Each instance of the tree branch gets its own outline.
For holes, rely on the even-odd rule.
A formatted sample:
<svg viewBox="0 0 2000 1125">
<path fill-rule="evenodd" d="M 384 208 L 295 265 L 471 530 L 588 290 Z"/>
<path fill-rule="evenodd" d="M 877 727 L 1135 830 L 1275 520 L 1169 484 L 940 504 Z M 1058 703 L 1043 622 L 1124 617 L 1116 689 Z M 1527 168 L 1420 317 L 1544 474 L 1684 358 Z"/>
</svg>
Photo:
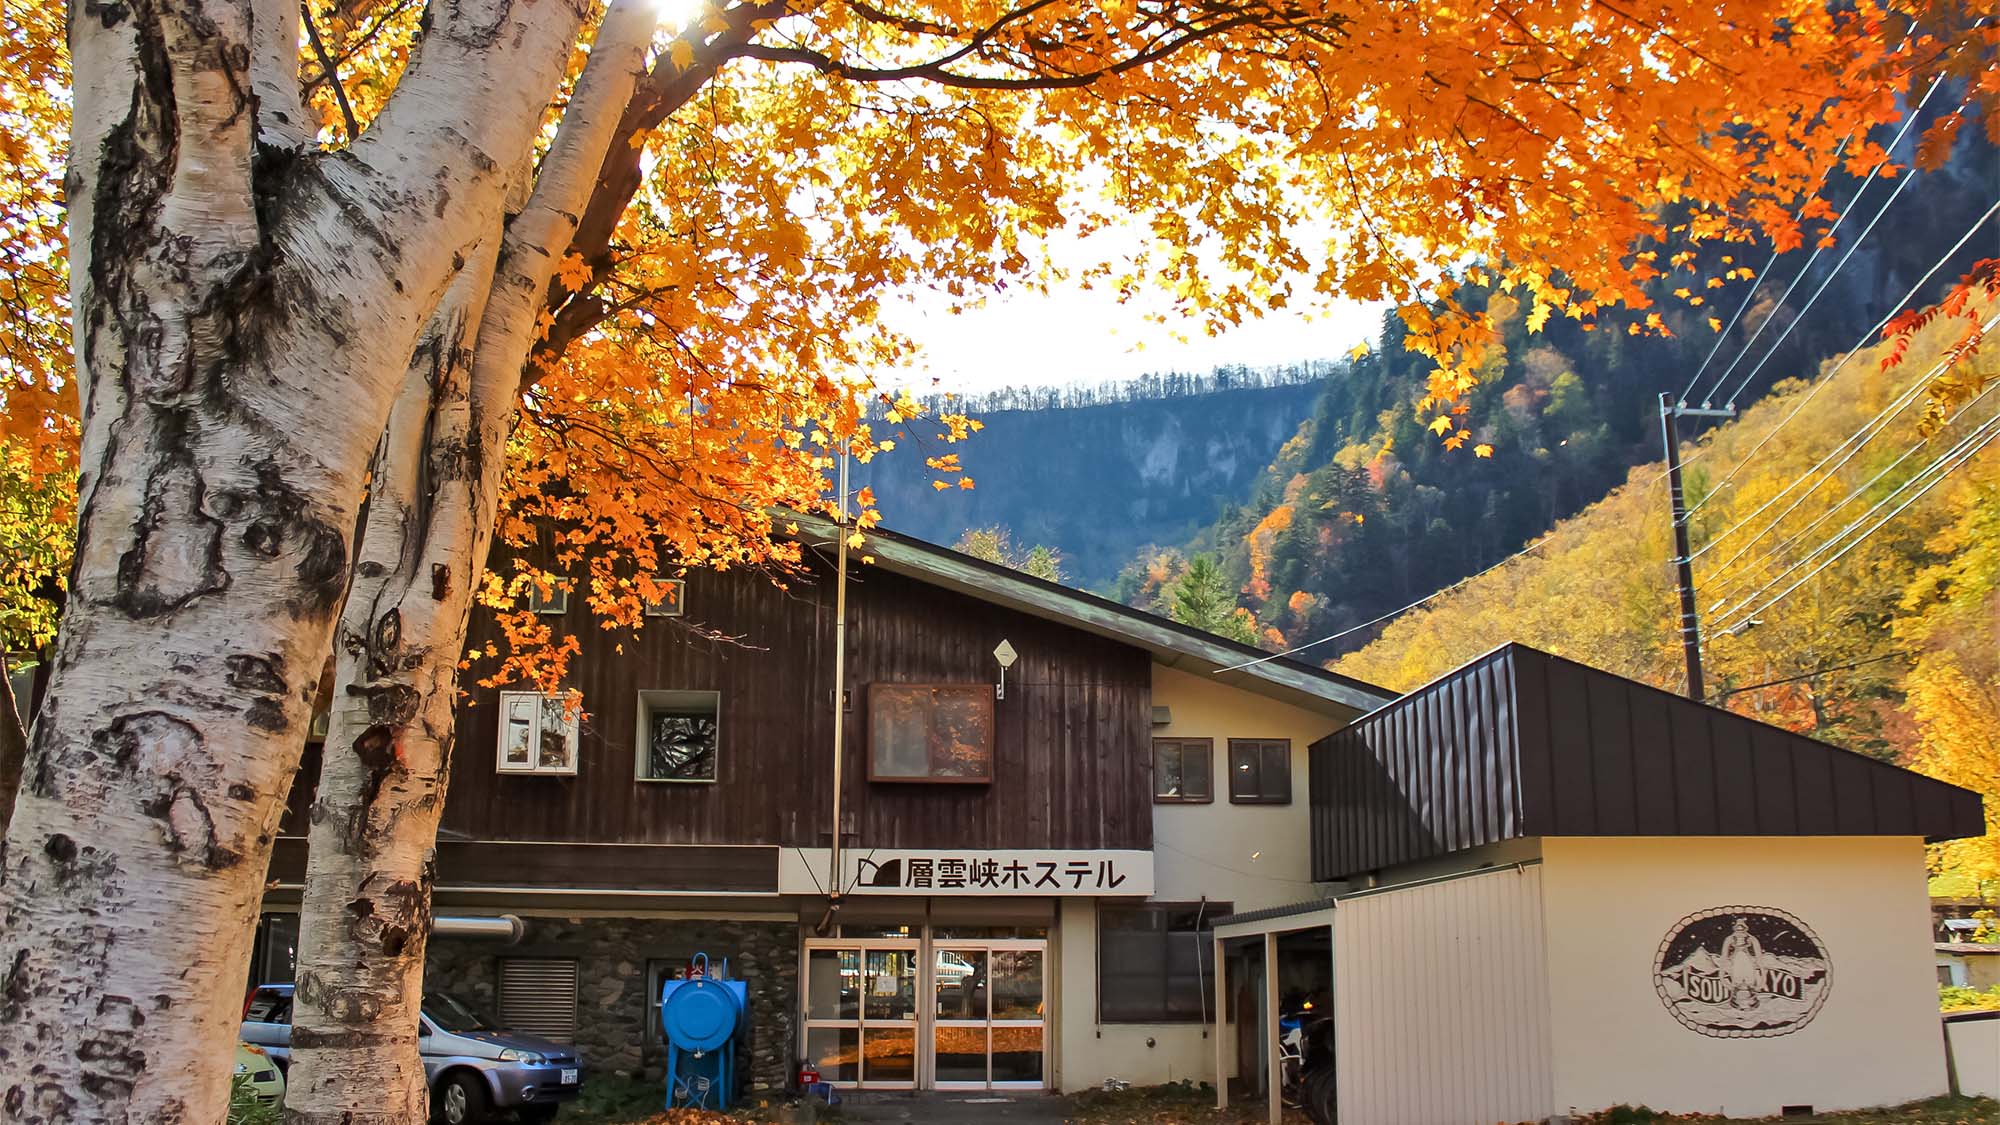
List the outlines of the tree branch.
<svg viewBox="0 0 2000 1125">
<path fill-rule="evenodd" d="M 301 14 L 308 39 L 324 78 L 331 86 L 338 106 L 343 116 L 347 140 L 351 143 L 361 132 L 350 102 L 339 77 L 337 66 L 325 47 L 310 10 L 309 0 L 301 0 Z"/>
</svg>

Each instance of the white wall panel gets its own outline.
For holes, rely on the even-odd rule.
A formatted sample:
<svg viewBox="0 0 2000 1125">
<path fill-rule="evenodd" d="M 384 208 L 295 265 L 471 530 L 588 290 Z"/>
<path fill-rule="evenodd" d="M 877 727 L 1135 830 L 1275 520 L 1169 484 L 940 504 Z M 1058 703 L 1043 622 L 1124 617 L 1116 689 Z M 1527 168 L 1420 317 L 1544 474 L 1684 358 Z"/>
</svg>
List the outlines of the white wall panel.
<svg viewBox="0 0 2000 1125">
<path fill-rule="evenodd" d="M 1344 900 L 1335 911 L 1335 999 L 1340 1119 L 1377 1125 L 1488 1125 L 1496 1121 L 1544 1120 L 1553 1112 L 1547 962 L 1539 866 L 1510 868 Z"/>
</svg>

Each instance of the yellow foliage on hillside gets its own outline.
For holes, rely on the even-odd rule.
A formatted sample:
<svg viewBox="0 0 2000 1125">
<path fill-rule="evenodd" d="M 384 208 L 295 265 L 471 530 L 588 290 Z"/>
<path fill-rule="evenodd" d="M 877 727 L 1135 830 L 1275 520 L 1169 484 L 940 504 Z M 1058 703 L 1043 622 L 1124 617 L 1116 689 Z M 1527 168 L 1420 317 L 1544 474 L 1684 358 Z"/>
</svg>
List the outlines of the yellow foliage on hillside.
<svg viewBox="0 0 2000 1125">
<path fill-rule="evenodd" d="M 1687 489 L 1709 700 L 1738 712 L 1904 764 L 1986 794 L 1990 819 L 2000 814 L 2000 440 L 2000 344 L 1986 344 L 1949 373 L 1977 389 L 1931 435 L 1926 390 L 1963 333 L 1959 325 L 1935 325 L 1918 334 L 1901 363 L 1882 370 L 1883 346 L 1827 362 L 1815 382 L 1793 381 L 1688 447 Z M 1410 689 L 1507 641 L 1519 641 L 1670 689 L 1684 686 L 1663 466 L 1632 469 L 1626 484 L 1555 529 L 1532 550 L 1390 624 L 1373 642 L 1332 665 L 1340 672 L 1398 689 Z M 1943 846 L 1938 867 L 1986 879 L 2000 878 L 2000 838 Z"/>
</svg>

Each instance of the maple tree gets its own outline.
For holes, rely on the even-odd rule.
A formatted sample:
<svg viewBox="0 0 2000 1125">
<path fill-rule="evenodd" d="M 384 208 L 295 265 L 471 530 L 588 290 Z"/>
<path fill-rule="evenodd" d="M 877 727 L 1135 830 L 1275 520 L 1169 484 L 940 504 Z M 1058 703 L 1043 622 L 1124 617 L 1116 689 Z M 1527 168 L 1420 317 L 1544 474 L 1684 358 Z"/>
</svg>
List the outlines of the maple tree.
<svg viewBox="0 0 2000 1125">
<path fill-rule="evenodd" d="M 68 419 L 79 419 L 76 565 L 5 859 L 0 1095 L 18 1120 L 216 1118 L 225 1054 L 262 871 L 328 652 L 335 654 L 335 708 L 314 825 L 308 909 L 362 919 L 302 957 L 294 1113 L 302 1119 L 405 1120 L 424 1100 L 409 1016 L 429 909 L 426 868 L 465 618 L 475 594 L 500 601 L 548 573 L 479 578 L 490 537 L 545 535 L 591 567 L 589 593 L 614 623 L 659 589 L 659 566 L 753 562 L 770 530 L 761 497 L 813 488 L 835 444 L 869 455 L 897 439 L 862 414 L 865 384 L 845 373 L 890 363 L 907 345 L 873 326 L 889 293 L 929 283 L 966 302 L 1004 282 L 1052 285 L 1035 237 L 1138 220 L 1154 237 L 1134 258 L 1084 275 L 1106 285 L 1164 284 L 1191 321 L 1216 330 L 1260 310 L 1335 297 L 1398 302 L 1445 405 L 1471 385 L 1490 326 L 1453 302 L 1450 266 L 1484 260 L 1483 282 L 1523 290 L 1535 319 L 1645 303 L 1638 285 L 1663 271 L 1717 268 L 1697 250 L 1750 235 L 1795 241 L 1829 162 L 1881 160 L 1863 130 L 1895 116 L 1899 86 L 1943 67 L 1953 45 L 1881 8 L 1679 0 L 1433 9 L 1256 0 L 808 2 L 705 4 L 671 28 L 640 4 L 349 1 L 307 12 L 274 0 L 190 8 L 171 3 L 121 7 L 72 25 L 70 42 L 9 55 L 10 143 L 52 171 L 68 110 L 67 230 L 53 225 L 54 179 L 0 199 L 29 327 L 6 383 L 7 435 L 52 473 Z M 1648 246 L 1670 237 L 1695 249 L 1669 264 Z M 64 321 L 74 323 L 76 374 L 58 357 Z M 895 427 L 915 404 L 893 399 L 880 419 Z"/>
</svg>

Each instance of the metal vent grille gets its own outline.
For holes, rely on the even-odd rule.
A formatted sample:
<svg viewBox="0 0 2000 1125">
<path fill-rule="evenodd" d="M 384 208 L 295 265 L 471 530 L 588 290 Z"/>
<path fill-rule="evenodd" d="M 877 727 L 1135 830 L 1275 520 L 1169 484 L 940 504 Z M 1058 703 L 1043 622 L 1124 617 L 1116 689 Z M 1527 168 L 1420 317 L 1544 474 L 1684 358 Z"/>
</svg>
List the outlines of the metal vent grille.
<svg viewBox="0 0 2000 1125">
<path fill-rule="evenodd" d="M 500 1017 L 503 1024 L 511 1029 L 567 1044 L 575 1041 L 577 1002 L 577 962 L 567 959 L 508 958 L 500 960 Z"/>
</svg>

